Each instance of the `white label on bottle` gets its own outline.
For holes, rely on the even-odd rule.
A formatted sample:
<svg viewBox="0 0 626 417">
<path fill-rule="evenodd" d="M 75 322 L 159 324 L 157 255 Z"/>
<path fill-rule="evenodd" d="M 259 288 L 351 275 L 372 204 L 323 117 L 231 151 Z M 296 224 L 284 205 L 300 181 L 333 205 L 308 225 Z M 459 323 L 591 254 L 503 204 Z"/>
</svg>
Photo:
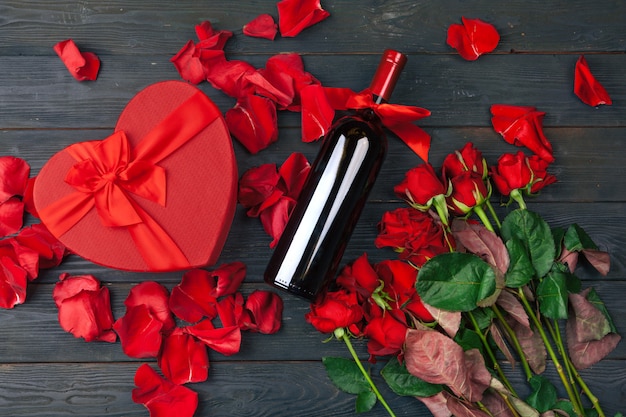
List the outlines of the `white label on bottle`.
<svg viewBox="0 0 626 417">
<path fill-rule="evenodd" d="M 327 165 L 323 172 L 309 204 L 295 233 L 292 242 L 276 275 L 274 282 L 287 288 L 291 281 L 308 243 L 310 237 L 314 229 L 324 207 L 326 200 L 319 196 L 329 195 L 332 188 L 336 180 L 336 175 L 342 156 L 342 152 L 337 150 L 343 149 L 346 138 L 342 134 L 338 139 Z"/>
</svg>

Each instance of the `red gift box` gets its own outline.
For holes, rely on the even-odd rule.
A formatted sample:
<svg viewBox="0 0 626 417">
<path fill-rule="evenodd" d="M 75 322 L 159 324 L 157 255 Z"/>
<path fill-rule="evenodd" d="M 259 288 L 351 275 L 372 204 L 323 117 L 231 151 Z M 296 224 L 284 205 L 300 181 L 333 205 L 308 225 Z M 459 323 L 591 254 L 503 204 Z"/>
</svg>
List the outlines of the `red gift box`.
<svg viewBox="0 0 626 417">
<path fill-rule="evenodd" d="M 36 178 L 33 191 L 35 206 L 43 224 L 71 251 L 95 263 L 118 269 L 134 271 L 171 271 L 204 266 L 216 263 L 227 237 L 235 212 L 238 174 L 231 139 L 221 112 L 207 96 L 194 86 L 178 81 L 165 81 L 148 86 L 131 100 L 121 114 L 113 134 L 106 139 L 73 144 L 53 156 L 44 166 Z"/>
</svg>

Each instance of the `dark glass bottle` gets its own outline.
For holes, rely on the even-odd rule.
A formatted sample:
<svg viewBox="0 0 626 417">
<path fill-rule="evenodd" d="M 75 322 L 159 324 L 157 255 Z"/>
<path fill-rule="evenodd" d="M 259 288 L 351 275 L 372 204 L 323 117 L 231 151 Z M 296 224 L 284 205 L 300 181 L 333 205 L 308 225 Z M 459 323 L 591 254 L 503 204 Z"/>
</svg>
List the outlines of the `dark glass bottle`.
<svg viewBox="0 0 626 417">
<path fill-rule="evenodd" d="M 312 165 L 304 187 L 266 269 L 264 278 L 267 283 L 296 295 L 312 300 L 335 276 L 345 249 L 373 184 L 378 174 L 387 150 L 387 142 L 380 120 L 371 109 L 364 109 L 336 121 L 324 138 L 321 150 Z M 406 56 L 396 51 L 386 49 L 370 86 L 374 102 L 379 103 L 387 101 L 406 62 Z"/>
</svg>

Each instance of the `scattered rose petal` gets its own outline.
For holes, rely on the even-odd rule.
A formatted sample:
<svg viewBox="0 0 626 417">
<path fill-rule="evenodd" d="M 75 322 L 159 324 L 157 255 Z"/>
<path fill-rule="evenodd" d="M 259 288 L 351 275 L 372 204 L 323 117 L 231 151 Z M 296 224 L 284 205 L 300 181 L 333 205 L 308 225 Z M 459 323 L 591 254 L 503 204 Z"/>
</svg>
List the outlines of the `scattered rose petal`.
<svg viewBox="0 0 626 417">
<path fill-rule="evenodd" d="M 220 297 L 230 295 L 237 292 L 246 275 L 246 265 L 242 262 L 237 261 L 221 265 L 210 273 L 216 278 L 215 297 Z"/>
<path fill-rule="evenodd" d="M 71 277 L 69 274 L 65 273 L 60 275 L 60 280 L 55 286 L 53 293 L 53 298 L 58 308 L 58 317 L 59 323 L 63 329 L 78 338 L 82 337 L 87 342 L 95 341 L 116 342 L 117 336 L 112 329 L 113 323 L 113 315 L 111 310 L 109 290 L 105 287 L 101 287 L 99 281 L 91 275 Z"/>
<path fill-rule="evenodd" d="M 16 305 L 24 303 L 26 297 L 27 277 L 26 271 L 13 261 L 14 260 L 7 256 L 0 256 L 0 308 L 11 309 Z"/>
<path fill-rule="evenodd" d="M 277 3 L 277 7 L 279 16 L 279 24 L 280 32 L 283 37 L 295 37 L 303 30 L 329 17 L 330 13 L 322 8 L 319 0 L 282 0 Z"/>
<path fill-rule="evenodd" d="M 167 289 L 162 285 L 153 281 L 146 281 L 135 286 L 131 289 L 127 298 L 124 303 L 127 309 L 141 305 L 146 305 L 153 316 L 163 323 L 163 330 L 167 331 L 172 329 L 176 326 L 169 307 L 169 294 Z"/>
<path fill-rule="evenodd" d="M 231 326 L 219 328 L 215 328 L 211 321 L 207 320 L 200 321 L 200 323 L 184 328 L 185 332 L 192 335 L 200 340 L 208 347 L 218 352 L 228 356 L 238 353 L 241 345 L 241 330 L 239 326 Z"/>
<path fill-rule="evenodd" d="M 247 310 L 244 312 L 244 296 L 238 292 L 222 298 L 219 302 L 217 308 L 220 321 L 223 327 L 238 326 L 244 328 L 241 323 L 248 314 Z"/>
<path fill-rule="evenodd" d="M 96 80 L 100 66 L 100 61 L 95 53 L 87 52 L 81 52 L 72 39 L 70 39 L 56 43 L 53 48 L 73 77 L 79 81 L 92 80 Z"/>
<path fill-rule="evenodd" d="M 296 201 L 290 198 L 283 196 L 273 205 L 260 213 L 259 217 L 265 232 L 273 239 L 270 243 L 270 248 L 274 248 L 277 244 L 285 228 L 291 213 L 295 205 Z"/>
<path fill-rule="evenodd" d="M 278 136 L 278 132 L 276 106 L 274 102 L 267 98 L 255 95 L 247 95 L 237 101 L 236 105 L 231 109 L 227 111 L 225 117 L 229 130 L 232 134 L 250 153 L 255 154 L 264 149 L 277 140 Z"/>
<path fill-rule="evenodd" d="M 173 313 L 179 318 L 192 323 L 200 320 L 204 317 L 213 318 L 217 315 L 217 300 L 214 294 L 216 285 L 214 276 L 205 270 L 197 269 L 193 269 L 184 274 L 180 283 L 172 289 L 169 301 L 169 305 Z"/>
<path fill-rule="evenodd" d="M 205 345 L 188 334 L 183 332 L 181 328 L 177 328 L 175 331 L 164 339 L 161 351 L 158 358 L 158 364 L 165 377 L 174 383 L 180 385 L 187 383 L 205 382 L 208 378 L 209 360 L 207 350 Z"/>
<path fill-rule="evenodd" d="M 60 265 L 67 251 L 66 247 L 54 236 L 48 230 L 43 224 L 34 224 L 21 230 L 15 238 L 19 245 L 34 250 L 39 256 L 39 268 L 46 269 Z"/>
<path fill-rule="evenodd" d="M 206 79 L 204 65 L 196 51 L 196 47 L 193 41 L 190 40 L 170 59 L 183 79 L 193 84 L 198 84 Z"/>
<path fill-rule="evenodd" d="M 0 237 L 11 235 L 18 232 L 23 225 L 24 211 L 24 204 L 18 197 L 13 197 L 0 204 Z"/>
<path fill-rule="evenodd" d="M 578 60 L 575 67 L 574 86 L 574 92 L 584 103 L 590 106 L 611 105 L 612 101 L 609 95 L 603 86 L 597 80 L 592 73 L 584 56 L 582 54 Z"/>
<path fill-rule="evenodd" d="M 245 325 L 244 330 L 249 330 L 266 334 L 272 334 L 277 332 L 281 326 L 283 307 L 283 303 L 282 298 L 273 292 L 257 290 L 251 293 L 247 298 L 245 304 L 245 308 L 248 313 L 247 317 L 249 320 Z"/>
<path fill-rule="evenodd" d="M 243 26 L 243 33 L 248 36 L 268 39 L 273 41 L 278 31 L 278 27 L 274 20 L 272 16 L 268 14 L 261 14 L 247 24 Z"/>
<path fill-rule="evenodd" d="M 331 105 L 325 93 L 325 89 L 320 85 L 313 84 L 306 87 L 301 90 L 301 118 L 302 140 L 306 142 L 316 141 L 326 134 L 332 124 L 335 114 L 335 110 Z"/>
<path fill-rule="evenodd" d="M 175 326 L 175 322 L 169 308 L 169 293 L 165 287 L 155 281 L 146 281 L 133 287 L 124 303 L 126 307 L 126 313 L 114 323 L 113 327 L 119 337 L 124 353 L 130 357 L 139 358 L 146 358 L 157 357 L 161 344 L 163 336 L 171 332 Z"/>
<path fill-rule="evenodd" d="M 215 30 L 210 22 L 211 21 L 204 21 L 195 26 L 195 31 L 200 43 L 201 49 L 208 49 L 223 50 L 226 43 L 233 35 L 232 31 L 222 30 Z"/>
<path fill-rule="evenodd" d="M 190 389 L 172 382 L 162 377 L 147 364 L 143 364 L 138 369 L 135 375 L 134 381 L 137 388 L 133 389 L 132 394 L 133 402 L 143 404 L 149 411 L 151 417 L 169 417 L 173 416 L 182 417 L 192 417 L 195 413 L 198 403 L 198 394 Z"/>
<path fill-rule="evenodd" d="M 15 196 L 23 196 L 29 179 L 30 167 L 23 159 L 11 156 L 0 156 L 0 203 L 4 202 Z"/>
<path fill-rule="evenodd" d="M 518 106 L 498 104 L 491 106 L 492 122 L 494 129 L 509 143 L 518 146 L 525 146 L 543 160 L 549 163 L 553 162 L 554 158 L 552 154 L 552 146 L 544 134 L 543 130 L 542 121 L 545 113 L 538 111 L 535 107 L 529 106 Z"/>
<path fill-rule="evenodd" d="M 491 52 L 497 47 L 500 37 L 494 26 L 479 19 L 470 19 L 462 17 L 463 24 L 453 24 L 448 28 L 447 39 L 447 44 L 458 51 L 458 52 L 464 59 L 472 61 L 477 59 L 480 55 Z"/>
<path fill-rule="evenodd" d="M 126 355 L 135 358 L 154 358 L 158 356 L 162 341 L 162 337 L 163 322 L 154 316 L 147 305 L 137 305 L 127 309 L 126 314 L 114 323 L 113 328 L 120 338 L 122 349 Z"/>
<path fill-rule="evenodd" d="M 258 217 L 260 211 L 265 207 L 261 205 L 268 200 L 276 191 L 281 177 L 278 172 L 276 164 L 269 163 L 248 169 L 242 176 L 239 181 L 238 196 L 238 202 L 248 209 L 247 214 L 250 217 Z"/>
<path fill-rule="evenodd" d="M 263 77 L 290 99 L 277 103 L 280 109 L 286 109 L 292 111 L 300 111 L 300 104 L 301 100 L 300 95 L 302 90 L 308 86 L 313 84 L 318 85 L 322 84 L 314 76 L 305 70 L 303 61 L 300 55 L 296 53 L 283 53 L 272 56 L 268 59 L 264 68 L 259 70 Z"/>
</svg>

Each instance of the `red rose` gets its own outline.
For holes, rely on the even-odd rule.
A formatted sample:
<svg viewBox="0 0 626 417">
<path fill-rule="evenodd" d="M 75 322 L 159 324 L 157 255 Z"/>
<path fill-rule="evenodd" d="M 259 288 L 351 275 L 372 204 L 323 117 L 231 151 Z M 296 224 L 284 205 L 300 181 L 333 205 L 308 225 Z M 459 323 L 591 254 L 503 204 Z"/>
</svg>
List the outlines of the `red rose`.
<svg viewBox="0 0 626 417">
<path fill-rule="evenodd" d="M 310 307 L 311 311 L 305 315 L 306 321 L 313 325 L 317 330 L 323 333 L 330 333 L 339 328 L 345 328 L 357 323 L 362 319 L 363 315 L 362 307 L 358 303 L 356 293 L 350 293 L 342 289 L 342 290 L 331 292 L 327 292 L 320 301 L 313 303 Z"/>
<path fill-rule="evenodd" d="M 452 188 L 452 192 L 448 199 L 448 206 L 455 214 L 462 215 L 469 213 L 474 207 L 482 205 L 488 199 L 490 194 L 485 183 L 480 175 L 472 171 L 467 171 L 451 179 Z"/>
<path fill-rule="evenodd" d="M 528 163 L 532 173 L 533 178 L 532 183 L 530 187 L 529 193 L 533 194 L 537 192 L 546 186 L 556 182 L 557 180 L 555 176 L 547 173 L 548 162 L 542 159 L 535 155 L 531 155 L 533 156 L 528 157 Z"/>
<path fill-rule="evenodd" d="M 497 165 L 491 169 L 491 177 L 498 191 L 505 196 L 509 196 L 512 190 L 524 188 L 530 183 L 532 176 L 531 170 L 527 163 L 527 159 L 523 152 L 520 151 L 515 154 L 508 153 L 501 156 L 498 161 Z"/>
<path fill-rule="evenodd" d="M 407 198 L 410 203 L 423 207 L 430 207 L 435 196 L 446 194 L 446 187 L 435 172 L 432 166 L 428 162 L 411 169 L 407 172 L 403 181 L 394 187 L 394 191 L 400 198 Z"/>
<path fill-rule="evenodd" d="M 367 345 L 368 351 L 372 356 L 380 356 L 391 355 L 399 353 L 405 341 L 406 333 L 408 327 L 405 322 L 402 322 L 395 317 L 403 317 L 402 313 L 394 314 L 387 312 L 383 316 L 372 319 L 365 328 L 364 333 L 369 340 Z"/>
<path fill-rule="evenodd" d="M 477 173 L 484 179 L 487 177 L 488 173 L 487 163 L 481 152 L 475 148 L 471 142 L 469 142 L 460 150 L 450 154 L 444 160 L 442 168 L 442 175 L 444 180 L 448 180 L 460 174 L 465 171 L 472 171 Z"/>
<path fill-rule="evenodd" d="M 500 157 L 497 165 L 491 168 L 491 177 L 498 191 L 505 196 L 509 196 L 513 190 L 524 190 L 528 194 L 536 192 L 546 186 L 556 181 L 557 178 L 547 173 L 548 162 L 535 155 L 528 157 L 520 151 L 515 154 L 505 154 Z"/>
<path fill-rule="evenodd" d="M 363 254 L 351 264 L 344 266 L 336 280 L 336 284 L 349 292 L 353 292 L 357 294 L 358 298 L 361 302 L 370 297 L 380 284 L 378 275 L 368 260 L 367 254 Z"/>
<path fill-rule="evenodd" d="M 429 259 L 437 254 L 449 251 L 449 243 L 442 227 L 432 216 L 411 207 L 397 209 L 384 214 L 379 226 L 379 234 L 375 240 L 375 244 L 378 248 L 385 247 L 391 247 L 400 253 L 400 258 L 407 260 L 420 267 Z"/>
<path fill-rule="evenodd" d="M 408 313 L 421 320 L 427 322 L 432 322 L 434 319 L 430 313 L 424 306 L 415 288 L 415 284 L 417 279 L 418 270 L 413 266 L 407 262 L 395 260 L 388 260 L 380 262 L 376 266 L 376 270 L 381 278 L 385 283 L 385 289 L 390 297 L 394 299 L 395 303 L 394 307 Z"/>
</svg>

